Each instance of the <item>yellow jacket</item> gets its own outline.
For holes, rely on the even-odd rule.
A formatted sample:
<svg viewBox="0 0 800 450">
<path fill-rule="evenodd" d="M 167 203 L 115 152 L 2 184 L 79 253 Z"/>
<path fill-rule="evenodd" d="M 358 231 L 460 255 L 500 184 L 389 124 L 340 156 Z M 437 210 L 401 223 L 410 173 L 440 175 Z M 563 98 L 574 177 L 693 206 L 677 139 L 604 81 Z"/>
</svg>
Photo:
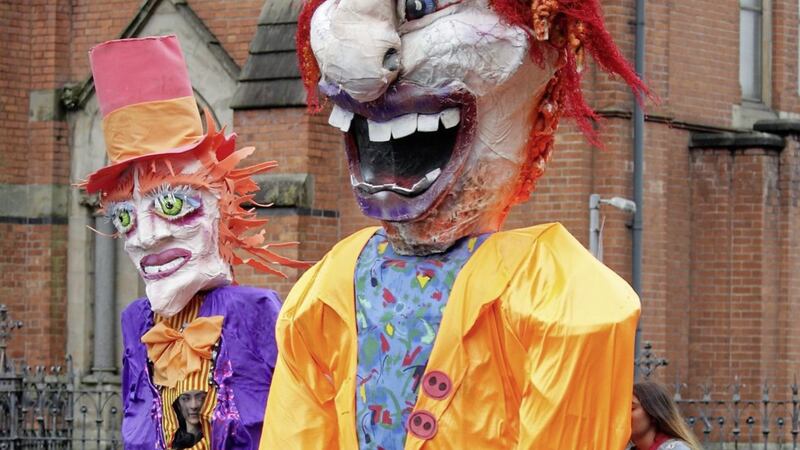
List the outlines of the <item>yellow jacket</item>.
<svg viewBox="0 0 800 450">
<path fill-rule="evenodd" d="M 437 371 L 448 375 L 453 387 L 445 398 L 435 399 L 420 391 L 414 411 L 426 411 L 435 423 L 435 435 L 426 440 L 408 432 L 405 449 L 456 449 L 623 450 L 629 438 L 635 328 L 639 313 L 639 300 L 626 282 L 591 256 L 560 224 L 549 224 L 495 234 L 488 238 L 464 266 L 455 281 L 425 373 Z M 340 242 L 299 280 L 287 299 L 279 317 L 276 332 L 279 355 L 269 396 L 260 448 L 264 450 L 358 450 L 355 413 L 357 344 L 354 304 L 354 272 L 358 255 L 376 229 L 370 227 Z"/>
</svg>

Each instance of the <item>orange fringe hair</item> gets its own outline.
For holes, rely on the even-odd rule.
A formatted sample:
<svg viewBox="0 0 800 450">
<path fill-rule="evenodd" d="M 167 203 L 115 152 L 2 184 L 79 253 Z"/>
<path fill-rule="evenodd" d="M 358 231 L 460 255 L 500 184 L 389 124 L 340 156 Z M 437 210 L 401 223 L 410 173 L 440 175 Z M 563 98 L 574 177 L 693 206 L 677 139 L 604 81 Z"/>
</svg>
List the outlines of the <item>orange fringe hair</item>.
<svg viewBox="0 0 800 450">
<path fill-rule="evenodd" d="M 195 148 L 185 153 L 175 155 L 167 154 L 142 159 L 136 162 L 140 168 L 146 168 L 139 173 L 139 190 L 144 193 L 152 191 L 165 183 L 175 186 L 185 185 L 210 191 L 219 197 L 218 204 L 220 214 L 219 227 L 219 250 L 223 260 L 232 266 L 247 265 L 260 272 L 287 277 L 277 266 L 304 269 L 309 267 L 311 263 L 288 258 L 275 253 L 273 249 L 296 246 L 298 242 L 276 243 L 267 243 L 264 228 L 269 219 L 257 219 L 255 210 L 242 208 L 243 203 L 255 204 L 254 195 L 260 188 L 252 176 L 266 172 L 278 166 L 274 160 L 236 169 L 237 164 L 254 153 L 255 147 L 247 147 L 235 151 L 235 134 L 225 137 L 224 130 L 217 131 L 213 119 L 206 113 L 208 132 L 202 142 Z M 100 194 L 102 208 L 112 202 L 130 199 L 134 187 L 132 171 L 128 169 L 113 189 L 102 190 Z M 201 163 L 200 169 L 190 174 L 181 174 L 180 169 L 188 162 L 186 156 L 190 156 Z M 77 186 L 85 188 L 86 181 Z"/>
</svg>

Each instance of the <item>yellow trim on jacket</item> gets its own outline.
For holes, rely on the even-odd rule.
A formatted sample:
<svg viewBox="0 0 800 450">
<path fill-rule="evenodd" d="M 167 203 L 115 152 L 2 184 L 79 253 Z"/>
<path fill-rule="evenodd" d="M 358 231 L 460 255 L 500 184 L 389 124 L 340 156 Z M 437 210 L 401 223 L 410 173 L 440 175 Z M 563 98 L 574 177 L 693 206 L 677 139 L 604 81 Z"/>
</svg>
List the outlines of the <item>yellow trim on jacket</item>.
<svg viewBox="0 0 800 450">
<path fill-rule="evenodd" d="M 524 229 L 495 233 L 484 242 L 458 274 L 425 372 L 442 371 L 452 379 L 451 393 L 439 401 L 420 391 L 415 410 L 429 411 L 437 420 L 438 432 L 428 441 L 408 434 L 405 449 L 463 449 L 622 450 L 629 439 L 634 337 L 640 301 L 627 283 L 593 257 L 559 224 L 547 224 Z M 299 280 L 288 297 L 279 317 L 276 333 L 279 355 L 270 393 L 260 448 L 264 450 L 358 450 L 355 412 L 357 348 L 353 280 L 357 257 L 377 228 L 367 228 L 341 241 Z"/>
</svg>

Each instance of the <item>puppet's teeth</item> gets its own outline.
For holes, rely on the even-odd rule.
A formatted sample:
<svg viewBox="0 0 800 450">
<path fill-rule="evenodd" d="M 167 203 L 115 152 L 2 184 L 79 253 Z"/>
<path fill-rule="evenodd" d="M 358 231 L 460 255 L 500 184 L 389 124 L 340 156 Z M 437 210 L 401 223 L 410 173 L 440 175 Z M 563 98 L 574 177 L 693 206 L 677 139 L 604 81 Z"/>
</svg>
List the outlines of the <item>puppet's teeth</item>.
<svg viewBox="0 0 800 450">
<path fill-rule="evenodd" d="M 412 188 L 412 190 L 417 191 L 421 191 L 431 186 L 436 180 L 442 172 L 441 169 L 437 168 L 427 173 L 425 177 L 421 180 L 416 183 Z"/>
<path fill-rule="evenodd" d="M 338 106 L 339 105 L 334 105 L 333 109 L 329 118 L 328 123 L 332 126 L 340 129 L 341 131 L 346 132 L 349 130 L 353 117 L 354 117 L 354 113 Z"/>
<path fill-rule="evenodd" d="M 404 188 L 394 185 L 389 189 L 395 192 L 406 195 L 416 195 L 428 189 L 436 180 L 442 172 L 441 169 L 437 168 L 427 173 L 423 178 L 418 181 L 409 189 Z"/>
<path fill-rule="evenodd" d="M 441 121 L 443 126 L 447 129 L 452 128 L 459 124 L 460 120 L 460 108 L 451 108 L 446 110 L 441 113 Z"/>
<path fill-rule="evenodd" d="M 392 137 L 396 139 L 402 138 L 413 134 L 417 129 L 418 114 L 414 113 L 403 115 L 398 117 L 389 122 L 391 126 Z"/>
<path fill-rule="evenodd" d="M 370 141 L 375 142 L 388 142 L 391 138 L 392 131 L 392 127 L 391 122 L 375 122 L 371 120 L 368 120 L 368 129 L 369 133 Z"/>
<path fill-rule="evenodd" d="M 185 258 L 180 257 L 173 260 L 165 264 L 161 265 L 149 265 L 143 266 L 144 273 L 148 275 L 155 274 L 172 270 L 179 266 Z"/>
<path fill-rule="evenodd" d="M 418 131 L 423 132 L 434 132 L 438 130 L 439 125 L 439 121 L 441 113 L 434 114 L 418 114 L 418 123 L 417 127 Z"/>
</svg>

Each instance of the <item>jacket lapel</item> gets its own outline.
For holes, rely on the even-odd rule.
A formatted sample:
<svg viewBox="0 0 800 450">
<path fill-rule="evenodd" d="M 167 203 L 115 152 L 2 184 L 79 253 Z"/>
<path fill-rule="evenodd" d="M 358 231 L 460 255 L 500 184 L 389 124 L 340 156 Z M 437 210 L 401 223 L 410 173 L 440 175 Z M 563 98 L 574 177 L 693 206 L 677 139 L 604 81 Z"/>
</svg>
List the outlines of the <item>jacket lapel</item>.
<svg viewBox="0 0 800 450">
<path fill-rule="evenodd" d="M 531 238 L 541 233 L 544 227 L 540 226 L 521 230 L 494 233 L 482 244 L 461 270 L 457 277 L 450 295 L 425 373 L 440 371 L 448 375 L 452 383 L 451 393 L 442 400 L 430 398 L 420 389 L 415 409 L 429 411 L 438 421 L 447 410 L 463 381 L 469 367 L 467 352 L 463 347 L 465 338 L 478 322 L 486 310 L 503 295 L 517 269 L 523 262 L 523 257 L 529 253 L 525 245 L 530 245 Z M 409 432 L 404 450 L 419 450 L 426 441 L 418 438 Z M 457 415 L 465 412 L 452 412 Z"/>
<path fill-rule="evenodd" d="M 464 338 L 476 324 L 487 308 L 503 294 L 527 250 L 519 247 L 519 243 L 512 237 L 516 232 L 524 236 L 523 241 L 529 244 L 531 235 L 541 234 L 542 227 L 534 227 L 529 229 L 498 233 L 491 236 L 480 246 L 458 274 L 449 298 L 425 373 L 437 370 L 443 372 L 451 378 L 452 386 L 450 394 L 442 400 L 430 399 L 420 388 L 415 410 L 427 410 L 438 420 L 447 409 L 463 380 L 469 365 L 463 346 Z M 339 449 L 358 448 L 355 415 L 357 348 L 358 344 L 355 317 L 354 276 L 357 260 L 365 245 L 379 228 L 371 227 L 358 232 L 336 245 L 320 263 L 320 270 L 305 297 L 314 298 L 336 313 L 345 327 L 342 340 L 333 342 L 326 342 L 326 354 L 343 351 L 339 346 L 350 348 L 347 361 L 336 368 L 336 378 L 342 380 L 338 385 L 335 401 L 339 422 Z M 408 433 L 405 450 L 419 449 L 426 442 Z"/>
<path fill-rule="evenodd" d="M 361 251 L 379 227 L 369 227 L 358 232 L 336 245 L 320 263 L 320 271 L 317 275 L 317 280 L 307 294 L 307 298 L 314 298 L 337 314 L 344 325 L 341 339 L 325 342 L 325 354 L 330 355 L 345 352 L 342 363 L 335 368 L 334 381 L 342 380 L 335 384 L 336 390 L 335 402 L 339 428 L 339 449 L 358 449 L 355 406 L 356 390 L 356 373 L 358 346 L 355 316 L 355 303 L 354 280 L 356 264 Z"/>
</svg>

